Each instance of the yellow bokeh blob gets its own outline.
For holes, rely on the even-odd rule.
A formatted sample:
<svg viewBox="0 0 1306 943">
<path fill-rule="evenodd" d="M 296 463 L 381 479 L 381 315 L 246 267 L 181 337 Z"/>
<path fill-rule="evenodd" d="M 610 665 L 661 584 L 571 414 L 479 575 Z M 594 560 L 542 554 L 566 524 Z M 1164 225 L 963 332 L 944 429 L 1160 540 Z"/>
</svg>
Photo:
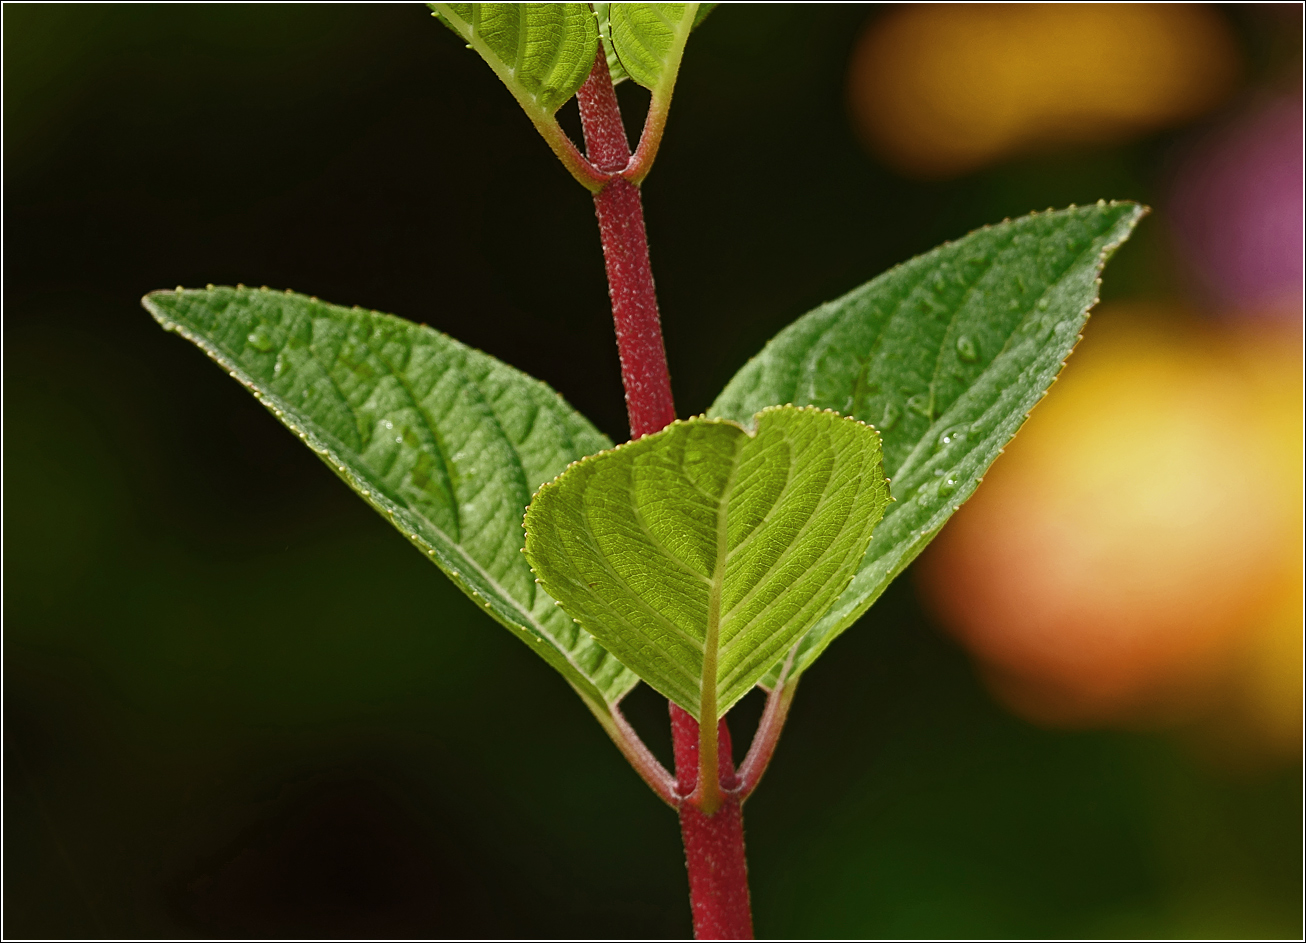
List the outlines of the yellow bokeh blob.
<svg viewBox="0 0 1306 943">
<path fill-rule="evenodd" d="M 856 47 L 849 72 L 849 103 L 856 128 L 873 151 L 899 170 L 919 177 L 944 177 L 963 173 L 1010 155 L 1073 143 L 1114 141 L 1187 120 L 1218 104 L 1231 90 L 1239 70 L 1238 48 L 1221 14 L 1212 6 L 1156 4 L 944 4 L 905 6 L 872 21 Z"/>
<path fill-rule="evenodd" d="M 975 494 L 946 528 L 918 566 L 917 577 L 939 619 L 976 655 L 998 695 L 1026 717 L 1049 723 L 1074 725 L 1192 720 L 1215 709 L 1237 714 L 1239 724 L 1279 750 L 1299 737 L 1301 712 L 1302 372 L 1300 331 L 1242 326 L 1215 327 L 1139 307 L 1118 307 L 1091 321 L 1085 343 Z"/>
</svg>

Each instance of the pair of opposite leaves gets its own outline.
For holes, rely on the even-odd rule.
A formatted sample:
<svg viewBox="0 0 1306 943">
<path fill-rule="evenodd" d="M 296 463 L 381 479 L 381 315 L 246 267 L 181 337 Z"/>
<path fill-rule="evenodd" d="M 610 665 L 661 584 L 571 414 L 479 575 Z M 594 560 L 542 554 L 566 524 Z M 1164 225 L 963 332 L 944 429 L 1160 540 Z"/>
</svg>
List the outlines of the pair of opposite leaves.
<svg viewBox="0 0 1306 943">
<path fill-rule="evenodd" d="M 1101 204 L 1004 221 L 919 256 L 795 321 L 737 374 L 704 416 L 614 449 L 609 441 L 547 386 L 434 330 L 383 313 L 339 307 L 288 292 L 225 287 L 154 292 L 143 303 L 159 322 L 203 348 L 488 612 L 559 670 L 603 722 L 640 677 L 694 715 L 721 715 L 754 685 L 796 679 L 922 549 L 972 490 L 1060 370 L 1096 298 L 1100 269 L 1144 213 L 1135 203 Z M 896 502 L 887 505 L 886 471 Z"/>
<path fill-rule="evenodd" d="M 548 4 L 486 3 L 427 3 L 435 15 L 482 56 L 536 123 L 549 120 L 577 91 L 591 72 L 600 41 L 614 84 L 629 78 L 652 92 L 655 103 L 670 99 L 685 44 L 690 34 L 718 4 L 632 3 L 569 3 Z"/>
</svg>

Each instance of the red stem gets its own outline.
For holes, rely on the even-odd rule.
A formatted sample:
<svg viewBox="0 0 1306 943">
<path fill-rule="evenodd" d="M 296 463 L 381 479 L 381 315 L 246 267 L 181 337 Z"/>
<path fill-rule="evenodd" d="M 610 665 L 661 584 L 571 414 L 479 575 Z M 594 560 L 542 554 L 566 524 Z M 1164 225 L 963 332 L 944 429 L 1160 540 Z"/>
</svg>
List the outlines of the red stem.
<svg viewBox="0 0 1306 943">
<path fill-rule="evenodd" d="M 676 418 L 651 269 L 640 192 L 636 185 L 616 177 L 594 196 L 607 273 L 632 439 L 661 430 Z M 600 45 L 592 72 L 577 94 L 587 151 L 591 162 L 600 170 L 617 174 L 630 162 L 631 154 L 603 49 Z"/>
<path fill-rule="evenodd" d="M 608 279 L 632 439 L 658 431 L 676 419 L 651 268 L 639 188 L 619 176 L 594 195 Z M 693 717 L 674 704 L 670 704 L 676 771 L 676 796 L 687 862 L 695 937 L 699 939 L 753 939 L 743 835 L 741 796 L 727 791 L 724 803 L 710 816 L 688 801 L 698 781 L 699 729 Z M 599 48 L 592 71 L 577 94 L 588 158 L 601 172 L 620 173 L 630 164 L 631 154 L 603 49 Z M 718 770 L 723 791 L 736 786 L 729 733 L 724 718 L 719 723 Z"/>
</svg>

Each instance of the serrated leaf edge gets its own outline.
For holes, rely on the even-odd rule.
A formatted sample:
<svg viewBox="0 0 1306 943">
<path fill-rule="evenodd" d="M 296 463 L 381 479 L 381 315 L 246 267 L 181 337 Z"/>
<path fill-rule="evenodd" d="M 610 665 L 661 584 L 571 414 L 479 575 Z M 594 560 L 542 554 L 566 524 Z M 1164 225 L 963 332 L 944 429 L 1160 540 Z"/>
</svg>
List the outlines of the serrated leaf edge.
<svg viewBox="0 0 1306 943">
<path fill-rule="evenodd" d="M 465 552 L 459 544 L 449 540 L 439 550 L 400 520 L 410 512 L 377 494 L 355 476 L 333 448 L 292 419 L 293 409 L 279 397 L 261 391 L 253 379 L 204 337 L 165 315 L 151 300 L 157 294 L 210 294 L 215 288 L 185 289 L 179 288 L 152 292 L 142 298 L 142 304 L 165 331 L 176 333 L 196 346 L 250 392 L 280 422 L 294 433 L 357 494 L 384 517 L 440 569 L 485 612 L 519 637 L 531 643 L 550 646 L 570 667 L 576 676 L 565 678 L 602 722 L 630 688 L 609 702 L 586 677 L 571 655 L 532 614 L 523 610 L 489 573 Z M 499 600 L 491 601 L 475 588 L 461 569 L 440 554 L 460 561 L 498 594 Z M 458 343 L 455 339 L 428 326 L 413 324 L 415 328 L 424 329 Z M 285 290 L 285 294 L 313 302 L 318 298 Z M 239 285 L 233 290 L 251 292 L 256 290 Z M 359 309 L 379 316 L 385 313 L 371 309 Z M 514 623 L 508 613 L 521 619 L 521 623 Z M 443 533 L 432 524 L 430 528 L 436 534 Z M 496 611 L 495 601 L 507 612 Z M 256 291 L 267 292 L 271 290 L 264 286 Z"/>
<path fill-rule="evenodd" d="M 957 492 L 959 496 L 949 509 L 947 504 L 930 518 L 895 566 L 861 601 L 838 618 L 833 627 L 822 634 L 821 641 L 805 651 L 801 651 L 804 641 L 812 636 L 810 632 L 796 643 L 800 651 L 789 672 L 789 678 L 795 681 L 805 672 L 835 639 L 857 621 L 937 535 L 948 520 L 974 492 L 984 479 L 981 473 L 970 488 Z M 1115 227 L 1126 223 L 1118 238 L 1103 245 L 1094 264 L 1096 290 L 1093 297 L 1076 316 L 1086 322 L 1090 312 L 1100 299 L 1101 275 L 1112 254 L 1128 239 L 1139 221 L 1150 212 L 1150 208 L 1133 200 L 1111 201 L 1099 200 L 1095 205 L 1100 208 L 1133 207 L 1132 215 L 1116 220 Z M 985 473 L 1028 418 L 1033 408 L 1043 399 L 1073 351 L 1073 347 L 1061 361 L 1057 372 L 1035 402 L 1023 414 L 1016 428 L 985 466 Z M 988 231 L 1013 221 L 1008 218 L 996 224 L 986 224 L 957 239 L 946 241 L 928 251 L 933 252 L 977 233 Z M 1049 208 L 1044 211 L 1034 211 L 1021 218 L 1032 218 L 1081 209 L 1074 203 L 1062 209 Z M 875 277 L 880 278 L 912 262 L 907 259 Z M 823 620 L 838 609 L 838 599 L 829 612 L 813 627 L 814 632 Z M 764 677 L 763 684 L 773 680 L 776 668 L 772 668 Z M 855 583 L 858 573 L 854 574 L 848 585 Z M 751 363 L 761 356 L 760 352 L 747 362 Z M 1077 331 L 1076 344 L 1081 336 Z"/>
</svg>

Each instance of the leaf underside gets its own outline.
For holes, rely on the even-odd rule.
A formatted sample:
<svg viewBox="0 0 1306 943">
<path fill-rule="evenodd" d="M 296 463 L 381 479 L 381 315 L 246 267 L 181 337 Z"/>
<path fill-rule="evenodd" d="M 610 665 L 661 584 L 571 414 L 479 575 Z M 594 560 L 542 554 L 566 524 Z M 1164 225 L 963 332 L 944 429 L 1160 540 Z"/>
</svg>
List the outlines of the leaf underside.
<svg viewBox="0 0 1306 943">
<path fill-rule="evenodd" d="M 638 682 L 634 675 L 573 622 L 537 584 L 523 555 L 523 512 L 537 488 L 575 461 L 612 444 L 547 385 L 433 330 L 387 314 L 336 306 L 294 293 L 220 287 L 154 292 L 142 304 L 165 327 L 191 340 L 251 391 L 285 425 L 495 619 L 510 629 L 566 677 L 596 713 L 603 714 Z"/>
<path fill-rule="evenodd" d="M 612 80 L 616 85 L 630 77 L 645 88 L 658 89 L 668 78 L 673 82 L 688 34 L 699 26 L 718 4 L 595 3 L 594 8 Z"/>
<path fill-rule="evenodd" d="M 465 4 L 429 3 L 430 8 L 481 55 L 533 118 L 550 117 L 577 92 L 592 68 L 597 50 L 598 32 L 593 11 L 584 3 L 479 3 Z"/>
<path fill-rule="evenodd" d="M 856 576 L 827 613 L 800 642 L 789 675 L 797 678 L 836 636 L 854 622 L 921 551 L 965 499 L 1050 386 L 1073 347 L 1097 297 L 1101 270 L 1112 252 L 1125 241 L 1146 209 L 1136 203 L 1106 203 L 1037 214 L 978 230 L 897 267 L 799 319 L 771 340 L 729 383 L 707 414 L 747 424 L 758 410 L 780 402 L 828 408 L 874 425 L 883 438 L 884 464 L 895 500 L 879 524 Z M 762 682 L 774 683 L 778 664 Z"/>
<path fill-rule="evenodd" d="M 696 418 L 579 462 L 538 493 L 526 516 L 526 555 L 545 588 L 590 632 L 644 680 L 697 717 L 723 715 L 825 613 L 853 575 L 888 501 L 878 437 L 872 428 L 829 411 L 778 406 L 759 413 L 753 435 L 736 423 Z"/>
</svg>

